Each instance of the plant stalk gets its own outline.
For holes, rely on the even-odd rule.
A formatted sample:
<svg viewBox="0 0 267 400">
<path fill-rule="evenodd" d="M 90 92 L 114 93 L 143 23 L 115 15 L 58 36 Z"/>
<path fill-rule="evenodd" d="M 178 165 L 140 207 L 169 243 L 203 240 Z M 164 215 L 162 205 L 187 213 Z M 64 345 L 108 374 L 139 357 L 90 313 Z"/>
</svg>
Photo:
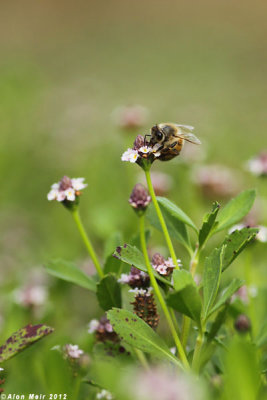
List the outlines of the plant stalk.
<svg viewBox="0 0 267 400">
<path fill-rule="evenodd" d="M 152 285 L 155 293 L 159 301 L 166 318 L 168 324 L 176 346 L 178 353 L 183 364 L 186 369 L 190 369 L 189 364 L 183 347 L 174 326 L 174 324 L 166 304 L 164 299 L 161 293 L 157 282 L 153 272 L 152 266 L 151 266 L 146 246 L 145 232 L 144 215 L 139 217 L 140 229 L 140 237 L 141 245 L 147 269 L 150 279 Z"/>
<path fill-rule="evenodd" d="M 91 242 L 86 232 L 83 224 L 81 220 L 80 215 L 78 210 L 73 210 L 72 213 L 75 222 L 77 226 L 79 232 L 87 249 L 90 256 L 94 264 L 98 274 L 100 278 L 104 278 L 104 274 L 101 267 Z"/>
<path fill-rule="evenodd" d="M 167 227 L 163 216 L 156 197 L 152 183 L 149 169 L 145 169 L 145 174 L 147 182 L 149 192 L 158 217 L 159 221 L 161 225 L 162 229 L 171 257 L 176 269 L 178 270 L 180 269 L 178 264 L 176 255 L 173 246 Z"/>
</svg>

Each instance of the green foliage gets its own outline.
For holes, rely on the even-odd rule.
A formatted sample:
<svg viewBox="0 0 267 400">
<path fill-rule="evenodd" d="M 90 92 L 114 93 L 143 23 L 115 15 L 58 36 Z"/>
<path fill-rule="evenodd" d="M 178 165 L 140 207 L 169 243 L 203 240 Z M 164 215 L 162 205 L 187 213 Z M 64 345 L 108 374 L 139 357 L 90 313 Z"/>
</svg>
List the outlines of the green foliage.
<svg viewBox="0 0 267 400">
<path fill-rule="evenodd" d="M 227 235 L 222 245 L 225 249 L 223 260 L 223 271 L 231 264 L 240 253 L 244 250 L 247 245 L 253 241 L 259 229 L 246 227 L 240 230 L 236 230 L 229 235 Z"/>
<path fill-rule="evenodd" d="M 61 259 L 57 259 L 49 262 L 45 265 L 45 267 L 48 273 L 58 278 L 82 287 L 91 291 L 96 292 L 96 282 L 92 278 L 76 267 L 73 263 Z"/>
<path fill-rule="evenodd" d="M 181 220 L 173 210 L 173 209 L 167 202 L 163 202 L 159 204 L 170 235 L 172 237 L 176 239 L 187 248 L 190 253 L 191 247 L 190 240 L 188 234 L 185 223 Z M 153 226 L 160 231 L 162 231 L 161 225 L 158 219 L 157 214 L 153 205 L 151 204 L 146 213 L 148 219 L 152 226 Z"/>
<path fill-rule="evenodd" d="M 105 276 L 97 285 L 97 289 L 96 294 L 99 304 L 105 312 L 113 307 L 121 307 L 121 287 L 117 281 L 117 278 L 113 275 L 109 275 Z"/>
<path fill-rule="evenodd" d="M 180 366 L 178 359 L 172 354 L 166 344 L 149 325 L 145 323 L 142 319 L 138 317 L 133 313 L 129 311 L 121 309 L 113 309 L 107 313 L 108 318 L 110 321 L 116 333 L 120 336 L 122 340 L 131 345 L 139 349 L 156 357 L 157 358 L 161 358 L 172 362 L 175 364 Z"/>
<path fill-rule="evenodd" d="M 213 205 L 211 213 L 209 213 L 205 216 L 203 220 L 203 224 L 199 232 L 199 248 L 201 248 L 204 244 L 208 238 L 211 232 L 216 226 L 217 224 L 216 219 L 220 206 L 218 202 L 214 202 Z"/>
<path fill-rule="evenodd" d="M 104 264 L 103 269 L 104 274 L 112 273 L 119 274 L 121 267 L 121 261 L 116 258 L 112 255 L 109 255 L 106 259 Z"/>
<path fill-rule="evenodd" d="M 113 254 L 115 248 L 120 245 L 123 241 L 122 235 L 121 232 L 113 232 L 108 238 L 105 244 L 104 253 L 104 258 L 106 259 Z"/>
<path fill-rule="evenodd" d="M 183 211 L 175 204 L 168 199 L 164 197 L 157 197 L 158 202 L 161 208 L 162 209 L 163 209 L 170 215 L 175 219 L 180 221 L 189 226 L 196 232 L 198 231 L 197 228 L 193 222 L 187 214 Z"/>
<path fill-rule="evenodd" d="M 145 265 L 145 261 L 143 255 L 138 248 L 127 244 L 127 246 L 125 243 L 125 245 L 118 247 L 113 255 L 122 261 L 132 266 L 132 265 L 144 272 L 147 272 L 147 269 Z M 154 270 L 154 274 L 157 279 L 169 286 L 173 285 L 166 279 L 161 276 L 155 271 Z"/>
<path fill-rule="evenodd" d="M 233 279 L 231 282 L 222 292 L 216 303 L 210 311 L 208 316 L 209 316 L 213 313 L 219 310 L 219 308 L 223 306 L 231 297 L 244 283 L 245 282 L 239 279 Z"/>
<path fill-rule="evenodd" d="M 222 269 L 222 265 L 225 247 L 221 247 L 223 248 L 213 250 L 209 257 L 206 258 L 204 266 L 203 281 L 204 309 L 203 307 L 204 318 L 206 318 L 216 298 L 220 282 L 221 275 Z"/>
<path fill-rule="evenodd" d="M 174 270 L 173 275 L 174 286 L 175 292 L 169 294 L 166 300 L 168 305 L 174 309 L 186 315 L 195 321 L 200 328 L 201 324 L 201 317 L 202 303 L 201 298 L 199 294 L 198 289 L 191 275 L 188 271 L 184 270 Z"/>
<path fill-rule="evenodd" d="M 28 325 L 23 328 L 12 334 L 0 348 L 0 362 L 5 361 L 13 357 L 34 343 L 53 332 L 54 329 L 42 324 L 37 325 Z"/>
<path fill-rule="evenodd" d="M 236 339 L 231 344 L 228 350 L 225 354 L 225 382 L 223 399 L 226 400 L 230 399 L 241 400 L 255 400 L 259 398 L 260 373 L 257 354 L 253 345 L 250 343 Z"/>
<path fill-rule="evenodd" d="M 256 194 L 256 190 L 246 190 L 241 193 L 230 201 L 227 204 L 221 211 L 218 217 L 218 224 L 214 232 L 218 232 L 222 230 L 230 227 L 240 221 L 250 210 L 255 200 Z"/>
</svg>

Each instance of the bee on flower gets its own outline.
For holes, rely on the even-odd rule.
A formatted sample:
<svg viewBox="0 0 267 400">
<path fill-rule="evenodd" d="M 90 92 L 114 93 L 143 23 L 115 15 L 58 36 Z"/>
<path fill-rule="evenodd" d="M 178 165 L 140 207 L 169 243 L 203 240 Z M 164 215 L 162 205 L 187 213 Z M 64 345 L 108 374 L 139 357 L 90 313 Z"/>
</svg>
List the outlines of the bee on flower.
<svg viewBox="0 0 267 400">
<path fill-rule="evenodd" d="M 142 163 L 142 159 L 148 160 L 152 163 L 156 158 L 160 156 L 160 152 L 157 151 L 158 146 L 156 145 L 152 147 L 147 145 L 145 142 L 145 138 L 141 135 L 138 135 L 136 138 L 134 143 L 133 148 L 128 148 L 123 154 L 121 158 L 122 161 L 127 161 L 133 163 L 138 163 L 139 165 Z"/>
</svg>

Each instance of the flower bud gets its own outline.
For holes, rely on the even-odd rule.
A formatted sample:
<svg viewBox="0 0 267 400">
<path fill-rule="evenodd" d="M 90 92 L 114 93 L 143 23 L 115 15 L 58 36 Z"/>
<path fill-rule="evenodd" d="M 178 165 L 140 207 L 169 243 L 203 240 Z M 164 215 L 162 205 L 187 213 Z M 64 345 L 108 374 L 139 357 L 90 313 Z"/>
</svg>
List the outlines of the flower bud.
<svg viewBox="0 0 267 400">
<path fill-rule="evenodd" d="M 151 198 L 146 188 L 141 184 L 136 184 L 133 190 L 129 199 L 129 202 L 132 207 L 138 211 L 145 211 L 145 210 L 151 201 Z"/>
<path fill-rule="evenodd" d="M 247 333 L 251 328 L 251 324 L 249 318 L 244 314 L 240 314 L 237 318 L 234 325 L 235 329 L 240 333 Z"/>
<path fill-rule="evenodd" d="M 135 140 L 134 143 L 133 148 L 134 150 L 138 150 L 145 145 L 144 141 L 144 137 L 142 135 L 138 135 Z"/>
</svg>

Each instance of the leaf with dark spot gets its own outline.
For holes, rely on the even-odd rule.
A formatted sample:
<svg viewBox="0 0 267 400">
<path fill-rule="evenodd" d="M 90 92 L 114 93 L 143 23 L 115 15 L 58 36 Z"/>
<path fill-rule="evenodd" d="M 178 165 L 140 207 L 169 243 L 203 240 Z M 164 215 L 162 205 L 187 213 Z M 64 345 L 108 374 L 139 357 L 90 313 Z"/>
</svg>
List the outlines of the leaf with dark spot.
<svg viewBox="0 0 267 400">
<path fill-rule="evenodd" d="M 42 324 L 36 325 L 28 325 L 14 333 L 10 336 L 7 340 L 0 348 L 0 362 L 6 361 L 34 343 L 39 340 L 53 332 L 53 328 L 47 326 Z"/>
</svg>

